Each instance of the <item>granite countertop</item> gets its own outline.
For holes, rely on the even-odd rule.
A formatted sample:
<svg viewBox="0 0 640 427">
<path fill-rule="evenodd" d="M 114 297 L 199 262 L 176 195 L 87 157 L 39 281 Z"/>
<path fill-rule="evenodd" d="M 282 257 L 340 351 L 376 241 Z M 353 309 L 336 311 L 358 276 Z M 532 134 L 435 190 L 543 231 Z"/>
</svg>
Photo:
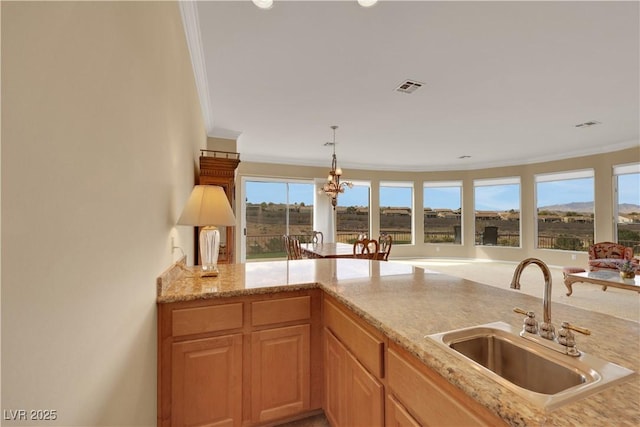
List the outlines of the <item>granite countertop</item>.
<svg viewBox="0 0 640 427">
<path fill-rule="evenodd" d="M 503 320 L 519 330 L 523 317 L 511 311 L 514 306 L 542 313 L 542 300 L 513 290 L 505 290 L 399 263 L 348 259 L 316 259 L 220 265 L 220 276 L 212 278 L 197 278 L 197 268 L 187 267 L 180 261 L 158 278 L 158 303 L 269 293 L 318 287 L 342 302 L 357 314 L 417 357 L 463 391 L 513 426 L 628 426 L 640 426 L 640 374 L 629 381 L 549 412 L 534 406 L 501 385 L 477 372 L 471 365 L 448 353 L 425 335 Z M 591 329 L 592 336 L 577 336 L 578 349 L 640 373 L 640 332 L 639 323 L 552 302 L 552 318 L 555 324 L 565 321 Z"/>
</svg>

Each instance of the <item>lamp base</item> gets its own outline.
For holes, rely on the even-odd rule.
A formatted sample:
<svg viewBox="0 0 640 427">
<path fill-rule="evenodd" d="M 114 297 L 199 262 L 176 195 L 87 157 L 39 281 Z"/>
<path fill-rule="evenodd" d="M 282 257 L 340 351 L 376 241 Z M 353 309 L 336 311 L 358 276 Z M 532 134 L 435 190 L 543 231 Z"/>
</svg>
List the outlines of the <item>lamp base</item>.
<svg viewBox="0 0 640 427">
<path fill-rule="evenodd" d="M 214 277 L 218 275 L 217 263 L 218 259 L 220 242 L 220 232 L 215 226 L 205 226 L 201 227 L 199 237 L 200 249 L 201 277 Z"/>
<path fill-rule="evenodd" d="M 219 271 L 216 266 L 212 266 L 202 265 L 200 270 L 199 277 L 216 277 L 219 275 Z"/>
</svg>

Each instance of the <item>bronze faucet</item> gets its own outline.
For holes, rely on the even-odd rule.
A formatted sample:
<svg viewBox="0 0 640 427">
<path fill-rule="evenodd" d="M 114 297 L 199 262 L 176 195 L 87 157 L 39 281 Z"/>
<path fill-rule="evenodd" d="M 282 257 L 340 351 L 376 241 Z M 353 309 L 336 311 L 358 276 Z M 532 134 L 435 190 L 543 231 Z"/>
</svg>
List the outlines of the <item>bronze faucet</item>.
<svg viewBox="0 0 640 427">
<path fill-rule="evenodd" d="M 520 289 L 520 276 L 525 267 L 531 264 L 535 264 L 539 266 L 543 273 L 545 285 L 543 300 L 543 311 L 544 321 L 540 326 L 539 336 L 551 340 L 555 339 L 555 329 L 551 323 L 551 296 L 552 282 L 551 271 L 545 263 L 539 259 L 535 258 L 527 258 L 519 263 L 515 270 L 510 287 L 513 289 Z"/>
</svg>

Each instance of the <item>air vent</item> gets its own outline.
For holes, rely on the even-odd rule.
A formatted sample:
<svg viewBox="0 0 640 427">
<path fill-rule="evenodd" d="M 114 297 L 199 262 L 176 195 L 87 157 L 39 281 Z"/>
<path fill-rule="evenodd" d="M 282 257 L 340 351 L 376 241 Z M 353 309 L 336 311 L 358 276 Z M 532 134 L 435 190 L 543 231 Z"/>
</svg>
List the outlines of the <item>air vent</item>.
<svg viewBox="0 0 640 427">
<path fill-rule="evenodd" d="M 408 94 L 412 93 L 423 86 L 425 84 L 414 80 L 406 80 L 400 84 L 395 90 L 399 92 Z"/>
<path fill-rule="evenodd" d="M 596 125 L 601 124 L 600 122 L 591 120 L 593 121 L 589 121 L 579 124 L 575 125 L 576 128 L 586 128 L 591 127 Z"/>
</svg>

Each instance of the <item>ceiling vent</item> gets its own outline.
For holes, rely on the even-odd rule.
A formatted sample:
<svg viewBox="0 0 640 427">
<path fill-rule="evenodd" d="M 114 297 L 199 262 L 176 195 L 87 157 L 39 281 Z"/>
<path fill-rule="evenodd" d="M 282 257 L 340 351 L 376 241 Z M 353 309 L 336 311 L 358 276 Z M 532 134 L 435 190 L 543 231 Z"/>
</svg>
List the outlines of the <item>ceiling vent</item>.
<svg viewBox="0 0 640 427">
<path fill-rule="evenodd" d="M 414 80 L 406 80 L 400 84 L 400 85 L 394 90 L 399 92 L 408 94 L 412 93 L 423 86 L 425 84 Z"/>
<path fill-rule="evenodd" d="M 591 127 L 596 125 L 601 124 L 600 122 L 592 120 L 593 121 L 589 121 L 575 125 L 576 128 L 586 128 Z"/>
</svg>

